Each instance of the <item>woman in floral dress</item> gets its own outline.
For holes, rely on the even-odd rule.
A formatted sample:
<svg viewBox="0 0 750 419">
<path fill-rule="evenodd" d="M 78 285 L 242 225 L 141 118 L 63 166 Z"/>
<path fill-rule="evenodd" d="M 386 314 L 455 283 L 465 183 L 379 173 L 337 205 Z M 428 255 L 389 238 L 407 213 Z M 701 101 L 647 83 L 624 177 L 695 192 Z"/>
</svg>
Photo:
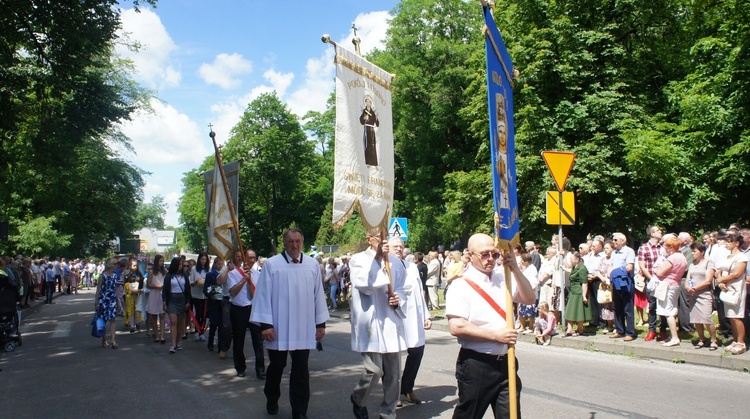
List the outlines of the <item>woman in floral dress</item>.
<svg viewBox="0 0 750 419">
<path fill-rule="evenodd" d="M 109 324 L 105 330 L 105 334 L 102 338 L 102 347 L 106 347 L 110 346 L 114 349 L 118 348 L 115 339 L 116 330 L 117 300 L 115 291 L 116 283 L 116 279 L 112 274 L 118 263 L 117 259 L 112 258 L 108 260 L 98 282 L 97 287 L 95 308 L 99 317 Z M 109 344 L 107 341 L 107 331 L 111 338 Z"/>
</svg>

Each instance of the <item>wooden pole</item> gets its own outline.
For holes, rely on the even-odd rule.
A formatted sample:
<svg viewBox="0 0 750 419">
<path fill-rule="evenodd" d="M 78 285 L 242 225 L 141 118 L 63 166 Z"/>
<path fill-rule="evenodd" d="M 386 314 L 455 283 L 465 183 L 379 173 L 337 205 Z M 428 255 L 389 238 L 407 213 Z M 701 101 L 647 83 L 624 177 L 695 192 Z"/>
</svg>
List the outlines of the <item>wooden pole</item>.
<svg viewBox="0 0 750 419">
<path fill-rule="evenodd" d="M 509 403 L 510 419 L 516 419 L 518 415 L 517 380 L 516 369 L 515 346 L 508 344 L 507 360 L 508 370 Z M 506 328 L 511 329 L 515 329 L 515 323 L 513 305 L 511 270 L 509 266 L 504 265 L 506 296 Z M 513 252 L 510 242 L 507 242 L 507 248 L 502 252 Z"/>
<path fill-rule="evenodd" d="M 209 135 L 212 140 L 215 151 L 215 157 L 218 163 L 219 172 L 221 177 L 223 186 L 229 209 L 238 244 L 239 249 L 242 255 L 243 264 L 246 264 L 245 254 L 242 241 L 240 235 L 237 218 L 227 183 L 225 173 L 223 167 L 223 160 L 219 148 L 215 139 L 216 135 L 212 129 L 212 125 L 209 123 L 210 133 Z M 255 290 L 255 286 L 250 282 L 251 295 L 254 295 Z M 215 172 L 213 176 L 217 176 Z"/>
</svg>

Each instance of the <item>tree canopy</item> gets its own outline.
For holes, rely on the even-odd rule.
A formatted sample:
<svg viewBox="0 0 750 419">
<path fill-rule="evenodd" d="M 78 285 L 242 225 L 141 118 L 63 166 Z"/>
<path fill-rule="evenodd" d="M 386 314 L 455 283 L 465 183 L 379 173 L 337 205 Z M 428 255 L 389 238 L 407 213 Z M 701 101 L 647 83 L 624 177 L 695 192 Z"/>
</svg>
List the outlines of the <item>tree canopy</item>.
<svg viewBox="0 0 750 419">
<path fill-rule="evenodd" d="M 120 22 L 116 1 L 70 1 L 40 2 L 3 0 L 3 12 L 0 16 L 0 176 L 0 218 L 9 220 L 11 225 L 11 243 L 0 243 L 1 248 L 23 247 L 29 226 L 43 226 L 42 230 L 55 232 L 66 239 L 30 249 L 60 254 L 103 253 L 114 235 L 123 235 L 133 230 L 137 203 L 142 198 L 143 172 L 121 158 L 115 150 L 119 147 L 129 148 L 129 140 L 118 131 L 118 125 L 140 107 L 145 107 L 150 94 L 131 79 L 129 63 L 113 56 L 113 47 Z"/>
</svg>

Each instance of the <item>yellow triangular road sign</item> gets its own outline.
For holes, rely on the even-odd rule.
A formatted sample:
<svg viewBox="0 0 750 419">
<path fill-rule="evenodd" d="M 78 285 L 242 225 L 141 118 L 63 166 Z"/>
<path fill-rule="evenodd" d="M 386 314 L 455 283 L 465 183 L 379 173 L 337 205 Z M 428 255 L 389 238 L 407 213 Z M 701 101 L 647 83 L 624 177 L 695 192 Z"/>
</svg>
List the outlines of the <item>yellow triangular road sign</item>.
<svg viewBox="0 0 750 419">
<path fill-rule="evenodd" d="M 575 154 L 571 152 L 547 151 L 542 151 L 542 156 L 556 184 L 557 188 L 561 193 L 564 190 L 566 182 L 573 165 Z"/>
</svg>

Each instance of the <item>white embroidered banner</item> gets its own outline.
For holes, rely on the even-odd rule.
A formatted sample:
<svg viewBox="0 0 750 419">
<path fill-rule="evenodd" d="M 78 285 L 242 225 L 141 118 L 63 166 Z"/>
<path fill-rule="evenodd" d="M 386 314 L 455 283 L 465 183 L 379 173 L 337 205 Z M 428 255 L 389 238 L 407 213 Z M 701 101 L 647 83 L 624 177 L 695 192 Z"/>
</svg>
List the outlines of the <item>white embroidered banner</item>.
<svg viewBox="0 0 750 419">
<path fill-rule="evenodd" d="M 219 169 L 218 158 L 214 169 L 213 184 L 209 209 L 208 220 L 209 253 L 221 256 L 225 260 L 230 260 L 232 249 L 232 234 L 233 224 L 225 187 Z"/>
<path fill-rule="evenodd" d="M 366 229 L 378 228 L 386 231 L 392 209 L 394 185 L 394 161 L 391 89 L 392 75 L 346 49 L 336 46 L 336 116 L 333 221 L 334 229 L 341 228 L 357 207 Z"/>
</svg>

